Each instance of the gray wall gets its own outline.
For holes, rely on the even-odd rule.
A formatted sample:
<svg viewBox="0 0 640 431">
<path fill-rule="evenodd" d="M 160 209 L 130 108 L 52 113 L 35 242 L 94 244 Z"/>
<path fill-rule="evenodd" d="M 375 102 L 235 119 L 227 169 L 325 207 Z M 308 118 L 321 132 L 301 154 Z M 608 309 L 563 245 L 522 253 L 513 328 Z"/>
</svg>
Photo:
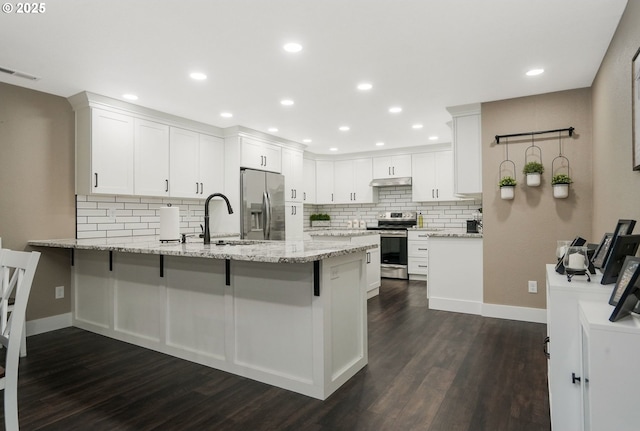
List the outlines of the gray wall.
<svg viewBox="0 0 640 431">
<path fill-rule="evenodd" d="M 71 238 L 75 236 L 74 161 L 74 117 L 70 104 L 63 98 L 6 84 L 0 83 L 0 222 L 0 235 L 3 247 L 19 250 L 27 250 L 27 240 L 34 239 Z M 69 252 L 48 250 L 41 257 L 34 282 L 27 312 L 27 320 L 31 320 L 70 312 L 70 267 Z M 65 287 L 65 299 L 54 300 L 54 288 L 61 285 Z"/>
</svg>

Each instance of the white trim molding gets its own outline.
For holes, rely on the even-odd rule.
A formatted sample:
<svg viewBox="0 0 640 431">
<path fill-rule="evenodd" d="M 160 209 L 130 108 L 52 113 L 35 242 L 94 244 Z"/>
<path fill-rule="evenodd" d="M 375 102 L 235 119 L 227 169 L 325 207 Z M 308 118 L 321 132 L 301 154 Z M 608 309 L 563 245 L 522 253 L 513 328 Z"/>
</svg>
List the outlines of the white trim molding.
<svg viewBox="0 0 640 431">
<path fill-rule="evenodd" d="M 31 320 L 26 322 L 26 335 L 29 336 L 48 332 L 72 326 L 72 317 L 70 312 L 62 314 L 39 319 Z"/>
<path fill-rule="evenodd" d="M 545 309 L 524 307 L 484 303 L 482 309 L 482 315 L 485 317 L 489 317 L 512 320 L 522 321 L 536 323 L 547 323 L 546 319 L 547 315 L 547 310 Z"/>
</svg>

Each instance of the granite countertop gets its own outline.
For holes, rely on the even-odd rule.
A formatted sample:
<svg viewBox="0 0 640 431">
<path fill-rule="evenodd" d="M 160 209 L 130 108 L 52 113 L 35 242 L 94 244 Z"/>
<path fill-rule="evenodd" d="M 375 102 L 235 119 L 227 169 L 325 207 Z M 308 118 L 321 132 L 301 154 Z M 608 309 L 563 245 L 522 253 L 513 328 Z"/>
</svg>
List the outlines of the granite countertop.
<svg viewBox="0 0 640 431">
<path fill-rule="evenodd" d="M 329 242 L 299 241 L 267 241 L 245 240 L 226 240 L 223 245 L 217 245 L 215 241 L 205 246 L 201 238 L 191 238 L 185 243 L 172 242 L 168 243 L 161 243 L 156 235 L 150 237 L 128 237 L 124 238 L 32 240 L 27 243 L 32 246 L 90 250 L 115 251 L 120 252 L 174 256 L 181 256 L 249 261 L 273 263 L 305 263 L 337 256 L 366 251 L 372 248 L 372 244 L 364 245 L 358 245 Z M 233 235 L 223 235 L 228 237 Z"/>
<path fill-rule="evenodd" d="M 357 229 L 346 229 L 324 228 L 320 229 L 314 228 L 310 228 L 314 230 L 310 230 L 306 231 L 309 235 L 314 236 L 331 236 L 350 237 L 355 236 L 376 235 L 381 232 L 375 230 Z"/>
<path fill-rule="evenodd" d="M 466 230 L 460 229 L 449 229 L 427 228 L 429 227 L 419 228 L 415 227 L 408 230 L 411 231 L 419 231 L 427 233 L 429 237 L 445 237 L 468 238 L 482 238 L 484 234 L 480 233 L 467 233 Z"/>
</svg>

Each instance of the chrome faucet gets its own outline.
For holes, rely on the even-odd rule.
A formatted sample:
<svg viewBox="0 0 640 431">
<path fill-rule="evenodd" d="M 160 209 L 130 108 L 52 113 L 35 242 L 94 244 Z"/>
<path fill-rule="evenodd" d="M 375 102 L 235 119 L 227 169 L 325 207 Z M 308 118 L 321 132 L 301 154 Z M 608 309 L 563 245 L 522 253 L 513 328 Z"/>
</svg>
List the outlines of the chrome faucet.
<svg viewBox="0 0 640 431">
<path fill-rule="evenodd" d="M 204 244 L 210 244 L 210 239 L 209 216 L 209 204 L 211 199 L 215 197 L 220 197 L 224 199 L 227 205 L 229 214 L 233 214 L 233 210 L 230 203 L 228 199 L 224 194 L 218 193 L 213 193 L 206 198 L 205 204 L 204 227 Z"/>
</svg>

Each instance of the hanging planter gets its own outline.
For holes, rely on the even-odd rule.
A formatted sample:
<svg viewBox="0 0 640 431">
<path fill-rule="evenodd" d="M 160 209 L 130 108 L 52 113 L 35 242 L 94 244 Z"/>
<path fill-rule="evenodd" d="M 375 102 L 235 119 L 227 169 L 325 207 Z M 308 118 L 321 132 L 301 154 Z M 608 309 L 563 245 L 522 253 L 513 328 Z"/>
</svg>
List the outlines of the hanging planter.
<svg viewBox="0 0 640 431">
<path fill-rule="evenodd" d="M 514 178 L 509 176 L 505 176 L 500 180 L 499 184 L 501 196 L 501 199 L 510 200 L 514 199 L 516 182 Z"/>
<path fill-rule="evenodd" d="M 569 185 L 573 182 L 569 175 L 570 171 L 569 159 L 562 155 L 562 142 L 559 135 L 559 155 L 552 160 L 552 170 L 553 176 L 551 182 L 553 189 L 553 197 L 559 199 L 566 199 L 569 195 Z M 566 174 L 560 174 L 555 172 L 563 167 L 566 168 Z M 555 168 L 556 161 L 560 163 L 560 167 Z"/>
<path fill-rule="evenodd" d="M 527 186 L 532 187 L 536 187 L 540 186 L 541 182 L 541 175 L 544 171 L 544 167 L 542 164 L 542 153 L 541 148 L 534 144 L 534 138 L 532 134 L 531 139 L 531 145 L 525 152 L 525 164 L 523 169 L 523 173 L 526 177 L 526 182 Z M 536 156 L 535 152 L 537 149 L 537 157 L 539 161 L 533 160 L 529 161 L 528 158 L 530 152 L 532 156 Z"/>
<path fill-rule="evenodd" d="M 544 167 L 541 163 L 534 161 L 526 163 L 523 169 L 523 173 L 526 175 L 526 185 L 532 187 L 536 187 L 540 186 L 541 182 L 541 175 L 544 171 Z"/>
<path fill-rule="evenodd" d="M 572 182 L 571 178 L 567 175 L 561 174 L 552 176 L 552 182 L 553 192 L 554 198 L 563 199 L 569 197 L 569 186 Z"/>
</svg>

